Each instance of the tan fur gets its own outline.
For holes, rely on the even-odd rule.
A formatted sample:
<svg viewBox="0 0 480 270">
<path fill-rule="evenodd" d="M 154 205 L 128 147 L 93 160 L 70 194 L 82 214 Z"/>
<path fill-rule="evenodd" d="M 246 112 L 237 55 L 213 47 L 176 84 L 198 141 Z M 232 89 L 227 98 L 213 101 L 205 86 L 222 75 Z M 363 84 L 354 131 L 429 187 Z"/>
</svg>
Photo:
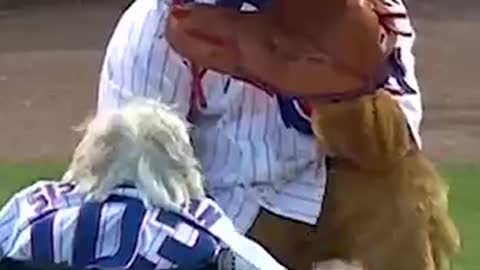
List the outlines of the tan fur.
<svg viewBox="0 0 480 270">
<path fill-rule="evenodd" d="M 459 233 L 448 215 L 447 185 L 439 175 L 433 165 L 415 145 L 410 138 L 404 117 L 397 104 L 386 92 L 379 91 L 376 95 L 369 96 L 350 102 L 325 105 L 314 105 L 314 127 L 316 135 L 322 145 L 327 147 L 336 157 L 329 171 L 327 191 L 320 221 L 315 227 L 283 219 L 266 212 L 262 212 L 249 234 L 258 240 L 292 269 L 311 269 L 312 262 L 332 258 L 343 258 L 349 260 L 358 260 L 367 270 L 448 270 L 450 258 L 460 249 Z"/>
</svg>

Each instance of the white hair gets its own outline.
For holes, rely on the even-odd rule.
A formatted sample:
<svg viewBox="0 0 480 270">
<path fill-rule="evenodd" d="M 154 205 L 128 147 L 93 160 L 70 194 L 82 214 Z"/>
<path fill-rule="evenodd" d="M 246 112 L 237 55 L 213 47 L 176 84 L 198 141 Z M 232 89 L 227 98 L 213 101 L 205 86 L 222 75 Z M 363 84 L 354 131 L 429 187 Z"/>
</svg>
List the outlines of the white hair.
<svg viewBox="0 0 480 270">
<path fill-rule="evenodd" d="M 62 180 L 78 184 L 80 188 L 97 200 L 104 200 L 112 189 L 121 184 L 133 184 L 144 193 L 152 205 L 179 211 L 182 204 L 187 204 L 192 199 L 204 197 L 203 179 L 198 160 L 195 158 L 189 135 L 189 124 L 170 107 L 156 101 L 140 98 L 136 98 L 119 109 L 100 113 L 86 125 L 84 137 L 76 148 L 70 165 Z"/>
</svg>

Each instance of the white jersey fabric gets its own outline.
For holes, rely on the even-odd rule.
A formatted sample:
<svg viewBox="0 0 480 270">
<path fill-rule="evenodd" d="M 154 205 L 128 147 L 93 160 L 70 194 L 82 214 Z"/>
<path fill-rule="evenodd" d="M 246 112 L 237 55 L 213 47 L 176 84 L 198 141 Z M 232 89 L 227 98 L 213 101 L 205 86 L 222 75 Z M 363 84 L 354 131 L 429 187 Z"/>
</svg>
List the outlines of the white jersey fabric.
<svg viewBox="0 0 480 270">
<path fill-rule="evenodd" d="M 234 222 L 240 231 L 245 232 L 251 226 L 261 206 L 281 216 L 311 224 L 316 224 L 320 212 L 326 184 L 326 169 L 321 147 L 316 145 L 310 129 L 310 118 L 308 110 L 296 99 L 269 95 L 252 85 L 212 71 L 192 72 L 193 68 L 170 48 L 164 36 L 166 18 L 170 2 L 161 0 L 137 0 L 122 16 L 108 45 L 101 76 L 98 105 L 99 111 L 118 107 L 134 96 L 148 97 L 176 105 L 179 112 L 186 116 L 193 111 L 192 120 L 194 127 L 192 137 L 195 149 L 208 180 L 209 192 Z M 396 45 L 399 49 L 396 58 L 392 58 L 395 68 L 387 84 L 399 101 L 414 135 L 419 141 L 418 128 L 421 117 L 421 101 L 414 73 L 414 64 L 411 52 L 414 36 L 408 17 L 396 14 L 405 11 L 403 3 L 396 0 L 379 8 L 388 31 L 397 31 L 400 26 L 406 27 L 407 35 L 401 37 Z M 395 16 L 389 17 L 390 10 Z"/>
<path fill-rule="evenodd" d="M 151 206 L 144 195 L 133 187 L 117 187 L 104 202 L 92 201 L 74 186 L 53 181 L 40 181 L 14 195 L 0 213 L 0 259 L 5 258 L 32 263 L 37 266 L 64 265 L 79 269 L 118 269 L 141 270 L 168 269 L 195 269 L 206 265 L 214 260 L 221 247 L 228 247 L 259 269 L 268 270 L 272 269 L 281 270 L 286 269 L 278 263 L 260 246 L 237 232 L 233 224 L 216 203 L 209 199 L 195 200 L 179 214 Z"/>
</svg>

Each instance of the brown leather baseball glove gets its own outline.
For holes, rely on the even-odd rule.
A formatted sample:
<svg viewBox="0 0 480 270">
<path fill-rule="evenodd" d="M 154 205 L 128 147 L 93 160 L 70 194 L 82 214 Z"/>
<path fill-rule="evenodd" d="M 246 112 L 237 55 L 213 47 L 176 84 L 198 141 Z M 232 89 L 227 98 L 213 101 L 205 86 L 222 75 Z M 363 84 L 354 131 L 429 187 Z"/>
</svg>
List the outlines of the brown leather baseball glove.
<svg viewBox="0 0 480 270">
<path fill-rule="evenodd" d="M 322 98 L 339 98 L 358 95 L 374 91 L 382 79 L 381 72 L 387 50 L 383 44 L 386 38 L 381 30 L 375 10 L 375 5 L 368 1 L 355 0 L 275 0 L 270 8 L 256 12 L 242 12 L 226 8 L 203 4 L 177 5 L 172 7 L 167 26 L 167 38 L 174 49 L 195 64 L 260 84 L 264 87 L 287 95 Z"/>
</svg>

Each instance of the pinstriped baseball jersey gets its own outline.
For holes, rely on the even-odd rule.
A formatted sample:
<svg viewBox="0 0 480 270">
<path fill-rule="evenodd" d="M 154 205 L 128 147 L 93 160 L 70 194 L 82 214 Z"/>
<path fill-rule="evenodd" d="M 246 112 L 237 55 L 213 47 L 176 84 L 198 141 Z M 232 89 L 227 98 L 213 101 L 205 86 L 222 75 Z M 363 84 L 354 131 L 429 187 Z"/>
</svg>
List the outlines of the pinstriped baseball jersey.
<svg viewBox="0 0 480 270">
<path fill-rule="evenodd" d="M 145 96 L 176 105 L 179 112 L 186 116 L 193 111 L 192 119 L 195 127 L 192 134 L 194 146 L 208 180 L 209 191 L 240 231 L 246 231 L 254 221 L 261 206 L 279 215 L 312 224 L 316 223 L 320 211 L 326 180 L 326 172 L 321 147 L 316 145 L 311 133 L 309 111 L 298 99 L 267 94 L 251 84 L 211 71 L 193 72 L 186 62 L 169 47 L 164 37 L 165 19 L 169 2 L 160 0 L 137 0 L 122 17 L 108 45 L 100 82 L 98 109 L 103 110 L 121 105 L 131 96 Z M 392 72 L 388 84 L 390 89 L 398 94 L 398 98 L 414 134 L 418 134 L 418 125 L 421 118 L 420 96 L 413 71 L 413 58 L 410 51 L 414 36 L 409 34 L 395 44 L 400 49 L 399 56 L 390 63 L 400 63 L 407 71 L 398 76 Z M 397 31 L 397 18 L 386 17 L 384 25 L 393 26 L 387 31 Z M 378 12 L 388 12 L 392 8 L 385 3 Z M 405 84 L 416 91 L 403 91 Z M 403 7 L 403 3 L 391 0 L 393 4 Z M 414 33 L 406 17 L 408 31 Z M 239 6 L 230 0 L 225 0 L 232 6 Z M 250 1 L 254 4 L 261 1 Z"/>
<path fill-rule="evenodd" d="M 91 201 L 73 185 L 50 181 L 40 181 L 16 194 L 0 212 L 0 241 L 1 258 L 5 257 L 16 260 L 30 262 L 37 266 L 60 265 L 70 266 L 76 269 L 129 269 L 133 270 L 174 269 L 197 269 L 213 262 L 220 248 L 224 245 L 231 248 L 241 256 L 258 266 L 258 269 L 284 269 L 263 248 L 236 232 L 233 224 L 213 201 L 209 199 L 192 201 L 182 214 L 172 212 L 151 206 L 143 194 L 133 187 L 123 186 L 114 190 L 104 202 Z"/>
</svg>

